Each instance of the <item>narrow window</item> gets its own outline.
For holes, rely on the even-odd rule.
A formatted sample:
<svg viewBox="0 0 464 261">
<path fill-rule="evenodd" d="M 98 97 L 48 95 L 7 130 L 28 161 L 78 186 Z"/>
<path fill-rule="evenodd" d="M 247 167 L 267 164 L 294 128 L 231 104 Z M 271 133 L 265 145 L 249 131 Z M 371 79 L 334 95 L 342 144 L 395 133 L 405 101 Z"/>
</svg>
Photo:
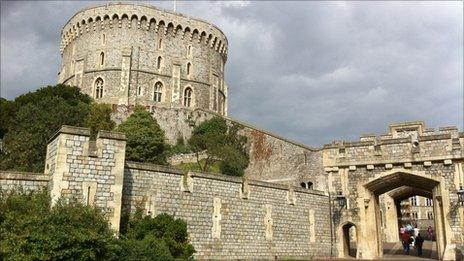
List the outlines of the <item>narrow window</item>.
<svg viewBox="0 0 464 261">
<path fill-rule="evenodd" d="M 187 75 L 190 76 L 191 68 L 191 64 L 189 61 L 187 64 Z"/>
<path fill-rule="evenodd" d="M 97 99 L 101 99 L 103 97 L 104 87 L 104 83 L 102 78 L 97 78 L 95 82 L 95 98 Z"/>
<path fill-rule="evenodd" d="M 189 45 L 187 48 L 187 55 L 190 56 L 191 56 L 192 52 L 192 47 Z"/>
<path fill-rule="evenodd" d="M 312 182 L 308 182 L 307 185 L 308 190 L 309 189 L 313 189 L 313 183 Z"/>
<path fill-rule="evenodd" d="M 100 66 L 103 66 L 104 64 L 104 55 L 105 57 L 104 52 L 101 52 L 100 55 Z"/>
<path fill-rule="evenodd" d="M 102 34 L 102 45 L 105 45 L 106 43 L 106 35 L 104 34 Z"/>
<path fill-rule="evenodd" d="M 159 39 L 158 48 L 160 50 L 162 50 L 162 39 L 161 38 Z"/>
<path fill-rule="evenodd" d="M 137 91 L 137 95 L 140 96 L 142 95 L 142 87 L 140 86 L 138 86 Z"/>
<path fill-rule="evenodd" d="M 162 88 L 163 86 L 161 82 L 157 82 L 156 84 L 155 82 L 154 95 L 154 101 L 157 102 L 161 102 L 162 100 Z"/>
<path fill-rule="evenodd" d="M 192 91 L 193 90 L 189 87 L 184 90 L 184 106 L 189 107 L 191 106 Z"/>
<path fill-rule="evenodd" d="M 162 64 L 162 58 L 160 55 L 157 59 L 157 69 L 159 70 L 161 68 Z"/>
<path fill-rule="evenodd" d="M 86 203 L 86 205 L 89 206 L 90 204 L 90 194 L 91 188 L 89 185 L 87 188 Z"/>
</svg>

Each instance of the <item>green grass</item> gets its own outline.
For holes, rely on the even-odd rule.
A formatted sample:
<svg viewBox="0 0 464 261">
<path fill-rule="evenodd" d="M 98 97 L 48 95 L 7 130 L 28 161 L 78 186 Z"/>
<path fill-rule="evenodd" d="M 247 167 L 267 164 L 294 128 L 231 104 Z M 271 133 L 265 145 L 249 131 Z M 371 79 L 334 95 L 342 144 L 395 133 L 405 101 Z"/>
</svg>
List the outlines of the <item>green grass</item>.
<svg viewBox="0 0 464 261">
<path fill-rule="evenodd" d="M 202 172 L 197 162 L 193 162 L 195 163 L 181 163 L 173 166 L 180 169 L 181 169 L 186 172 L 191 171 L 198 172 Z M 209 166 L 207 172 L 210 172 L 221 173 L 219 166 L 220 163 L 219 162 L 215 162 Z M 205 162 L 205 160 L 200 160 L 200 162 L 203 166 Z"/>
</svg>

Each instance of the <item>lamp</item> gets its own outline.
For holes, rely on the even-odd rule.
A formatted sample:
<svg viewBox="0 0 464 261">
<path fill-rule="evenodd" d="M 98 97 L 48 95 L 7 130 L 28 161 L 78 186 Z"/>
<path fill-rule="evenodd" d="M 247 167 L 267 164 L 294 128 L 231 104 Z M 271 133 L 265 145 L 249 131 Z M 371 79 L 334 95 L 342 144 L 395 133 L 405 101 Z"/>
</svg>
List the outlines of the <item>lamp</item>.
<svg viewBox="0 0 464 261">
<path fill-rule="evenodd" d="M 338 193 L 337 197 L 336 195 L 336 200 L 341 208 L 345 207 L 346 205 L 346 197 L 341 194 L 343 193 L 339 192 Z"/>
<path fill-rule="evenodd" d="M 462 204 L 463 202 L 464 204 L 464 190 L 462 186 L 462 185 L 461 183 L 460 188 L 457 192 L 458 198 L 458 202 Z"/>
</svg>

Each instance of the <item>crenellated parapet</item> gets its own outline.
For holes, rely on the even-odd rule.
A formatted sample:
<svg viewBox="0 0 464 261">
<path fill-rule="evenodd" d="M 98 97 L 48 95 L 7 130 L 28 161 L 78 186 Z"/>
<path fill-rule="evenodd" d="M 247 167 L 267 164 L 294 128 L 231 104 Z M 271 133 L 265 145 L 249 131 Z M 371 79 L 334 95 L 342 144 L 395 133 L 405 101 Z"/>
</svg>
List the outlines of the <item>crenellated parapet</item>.
<svg viewBox="0 0 464 261">
<path fill-rule="evenodd" d="M 434 129 L 426 128 L 424 122 L 408 122 L 399 124 L 391 124 L 388 133 L 378 136 L 370 134 L 362 136 L 359 141 L 350 142 L 344 141 L 336 141 L 323 147 L 323 160 L 324 166 L 328 171 L 332 168 L 345 167 L 350 167 L 354 169 L 358 166 L 367 165 L 367 167 L 373 169 L 375 165 L 385 165 L 391 168 L 393 164 L 400 164 L 407 168 L 412 166 L 412 163 L 420 163 L 426 166 L 431 164 L 432 161 L 440 161 L 446 165 L 450 165 L 453 159 L 462 159 L 464 156 L 464 134 L 459 132 L 456 127 L 449 127 L 439 128 L 436 132 Z"/>
<path fill-rule="evenodd" d="M 61 53 L 74 40 L 82 35 L 93 31 L 114 28 L 142 30 L 171 37 L 177 37 L 194 42 L 201 43 L 215 50 L 219 53 L 226 59 L 228 49 L 226 37 L 219 28 L 212 24 L 203 20 L 186 16 L 182 14 L 159 9 L 153 6 L 136 3 L 108 3 L 108 4 L 84 9 L 74 15 L 66 24 L 62 30 L 61 35 L 61 42 L 60 49 Z"/>
</svg>

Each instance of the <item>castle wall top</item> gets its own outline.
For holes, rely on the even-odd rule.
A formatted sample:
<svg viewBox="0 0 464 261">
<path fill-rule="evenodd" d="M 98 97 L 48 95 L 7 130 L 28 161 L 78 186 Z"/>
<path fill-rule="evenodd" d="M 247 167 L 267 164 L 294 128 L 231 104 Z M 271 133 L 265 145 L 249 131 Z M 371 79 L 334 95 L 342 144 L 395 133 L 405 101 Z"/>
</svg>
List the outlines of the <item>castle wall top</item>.
<svg viewBox="0 0 464 261">
<path fill-rule="evenodd" d="M 157 30 L 161 28 L 167 33 L 170 27 L 176 34 L 180 32 L 184 35 L 189 34 L 192 39 L 195 34 L 200 38 L 205 38 L 210 45 L 226 57 L 227 53 L 228 40 L 224 33 L 215 25 L 202 19 L 190 17 L 180 13 L 165 10 L 149 5 L 138 3 L 108 3 L 103 5 L 99 5 L 82 9 L 75 14 L 64 26 L 61 32 L 62 38 L 61 51 L 75 38 L 84 32 L 84 29 L 89 30 L 88 25 L 93 22 L 100 21 L 109 21 L 109 25 L 121 23 L 121 19 L 126 18 L 131 20 L 136 19 L 139 29 L 149 28 L 149 25 L 154 24 Z"/>
</svg>

